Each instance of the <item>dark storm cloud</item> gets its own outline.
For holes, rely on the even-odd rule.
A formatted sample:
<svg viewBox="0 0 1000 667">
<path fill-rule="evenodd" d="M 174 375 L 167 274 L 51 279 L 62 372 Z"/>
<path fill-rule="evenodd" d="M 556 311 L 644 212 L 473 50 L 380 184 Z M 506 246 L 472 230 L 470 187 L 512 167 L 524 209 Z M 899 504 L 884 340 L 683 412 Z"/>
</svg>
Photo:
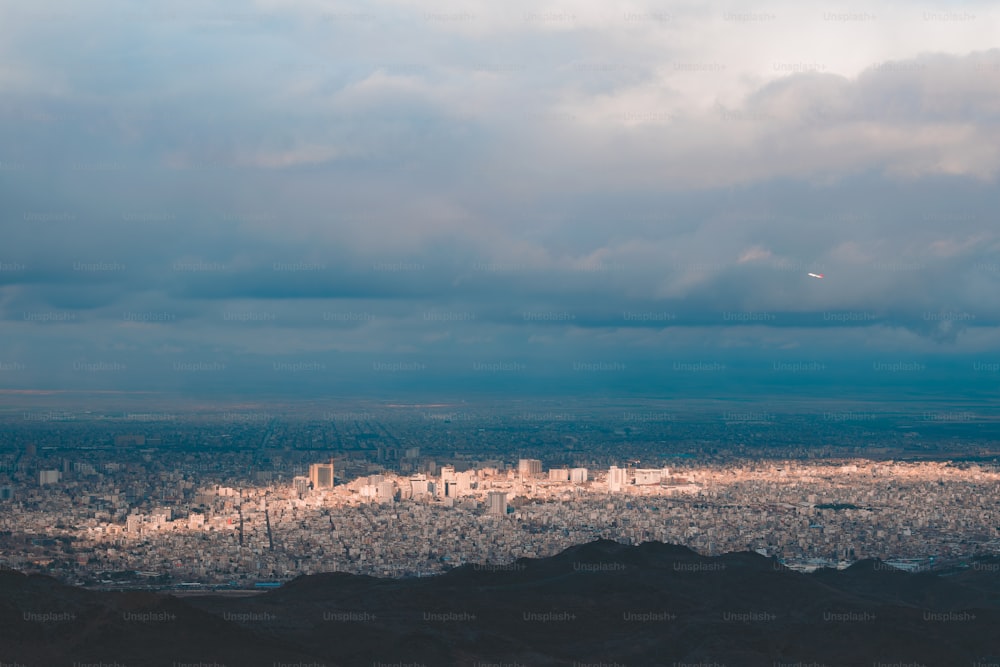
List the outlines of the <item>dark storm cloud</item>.
<svg viewBox="0 0 1000 667">
<path fill-rule="evenodd" d="M 744 351 L 768 355 L 790 350 L 816 354 L 991 354 L 997 343 L 1000 239 L 996 228 L 1000 51 L 884 59 L 842 75 L 834 62 L 808 68 L 809 58 L 764 61 L 767 77 L 746 68 L 718 36 L 702 47 L 684 40 L 681 29 L 714 31 L 710 19 L 680 10 L 674 22 L 621 25 L 587 7 L 572 24 L 530 23 L 482 6 L 480 21 L 449 21 L 402 6 L 317 21 L 318 5 L 262 6 L 224 21 L 192 6 L 177 6 L 175 17 L 137 23 L 102 4 L 76 24 L 11 16 L 8 25 L 36 31 L 37 44 L 13 35 L 3 54 L 17 47 L 22 56 L 0 72 L 0 217 L 0 314 L 10 355 L 35 370 L 3 381 L 18 383 L 27 375 L 57 382 L 125 376 L 74 371 L 72 363 L 111 361 L 184 385 L 202 362 L 240 368 L 237 360 L 324 359 L 352 372 L 369 372 L 380 358 L 424 358 L 446 368 L 558 359 L 557 370 L 582 359 L 627 364 L 671 355 L 713 358 Z M 106 42 L 81 40 L 88 29 Z M 671 48 L 655 48 L 672 34 Z"/>
</svg>

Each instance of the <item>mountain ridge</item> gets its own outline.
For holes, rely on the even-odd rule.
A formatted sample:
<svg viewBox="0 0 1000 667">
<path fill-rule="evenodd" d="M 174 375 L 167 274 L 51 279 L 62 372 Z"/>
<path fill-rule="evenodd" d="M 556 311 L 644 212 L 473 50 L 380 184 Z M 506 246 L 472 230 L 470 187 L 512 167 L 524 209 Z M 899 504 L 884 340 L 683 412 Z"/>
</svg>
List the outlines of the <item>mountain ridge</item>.
<svg viewBox="0 0 1000 667">
<path fill-rule="evenodd" d="M 296 577 L 280 588 L 248 597 L 201 596 L 187 597 L 144 591 L 97 592 L 66 586 L 47 577 L 0 569 L 0 662 L 34 667 L 88 662 L 177 667 L 184 664 L 353 666 L 382 664 L 482 666 L 492 664 L 575 666 L 590 664 L 651 665 L 700 664 L 750 665 L 801 664 L 866 666 L 877 662 L 930 665 L 987 664 L 1000 660 L 1000 640 L 993 631 L 1000 621 L 1000 576 L 995 567 L 971 567 L 951 575 L 900 572 L 878 561 L 862 561 L 845 570 L 822 570 L 809 574 L 790 571 L 776 560 L 748 551 L 706 557 L 682 546 L 652 542 L 630 547 L 607 539 L 574 546 L 547 558 L 523 558 L 508 564 L 466 564 L 432 577 L 385 579 L 334 572 Z M 55 620 L 35 620 L 25 614 L 51 614 Z"/>
</svg>

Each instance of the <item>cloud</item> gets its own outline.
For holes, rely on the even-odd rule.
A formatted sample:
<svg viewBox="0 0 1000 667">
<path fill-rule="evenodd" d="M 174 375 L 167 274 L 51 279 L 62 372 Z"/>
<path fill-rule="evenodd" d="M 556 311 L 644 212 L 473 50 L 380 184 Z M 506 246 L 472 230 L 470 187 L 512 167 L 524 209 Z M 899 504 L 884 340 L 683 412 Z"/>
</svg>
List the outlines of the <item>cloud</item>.
<svg viewBox="0 0 1000 667">
<path fill-rule="evenodd" d="M 474 360 L 533 359 L 538 369 L 577 358 L 660 361 L 674 355 L 992 354 L 997 347 L 1000 234 L 996 231 L 1000 50 L 985 48 L 988 18 L 950 22 L 906 13 L 897 24 L 913 29 L 894 43 L 879 38 L 883 18 L 832 17 L 788 3 L 772 3 L 748 13 L 735 6 L 658 8 L 638 2 L 613 10 L 598 4 L 522 3 L 513 5 L 393 2 L 339 5 L 273 1 L 242 10 L 186 4 L 133 16 L 116 3 L 97 3 L 79 18 L 0 9 L 0 55 L 20 54 L 0 70 L 0 226 L 0 321 L 11 359 L 23 359 L 33 371 L 0 377 L 0 384 L 82 382 L 73 360 L 118 358 L 144 378 L 191 378 L 168 370 L 174 361 L 215 360 L 230 367 L 289 357 L 337 359 L 354 373 L 379 356 L 422 356 L 443 368 L 470 368 Z"/>
</svg>

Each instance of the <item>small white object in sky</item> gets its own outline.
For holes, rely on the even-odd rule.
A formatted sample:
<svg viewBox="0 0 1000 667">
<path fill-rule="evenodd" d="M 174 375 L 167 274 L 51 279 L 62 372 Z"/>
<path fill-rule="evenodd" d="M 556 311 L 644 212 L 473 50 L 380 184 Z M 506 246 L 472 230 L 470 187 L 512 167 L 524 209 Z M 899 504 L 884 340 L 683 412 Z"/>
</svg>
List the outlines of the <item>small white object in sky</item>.
<svg viewBox="0 0 1000 667">
<path fill-rule="evenodd" d="M 824 274 L 811 273 L 811 272 L 807 274 L 812 277 L 820 279 L 824 278 Z"/>
</svg>

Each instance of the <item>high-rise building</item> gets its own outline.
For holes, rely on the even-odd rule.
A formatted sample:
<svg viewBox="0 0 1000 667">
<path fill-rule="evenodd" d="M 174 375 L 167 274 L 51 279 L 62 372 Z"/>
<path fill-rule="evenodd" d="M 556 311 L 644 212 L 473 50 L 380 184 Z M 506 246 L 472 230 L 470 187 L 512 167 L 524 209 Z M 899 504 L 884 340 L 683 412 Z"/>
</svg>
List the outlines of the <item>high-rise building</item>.
<svg viewBox="0 0 1000 667">
<path fill-rule="evenodd" d="M 506 516 L 507 510 L 507 493 L 500 491 L 490 491 L 488 494 L 488 510 L 490 515 L 502 516 Z"/>
<path fill-rule="evenodd" d="M 627 482 L 627 469 L 611 465 L 608 476 L 608 484 L 610 492 L 618 492 L 622 491 Z"/>
<path fill-rule="evenodd" d="M 573 468 L 570 472 L 570 481 L 574 483 L 584 483 L 588 481 L 588 468 Z"/>
<path fill-rule="evenodd" d="M 475 479 L 475 473 L 471 471 L 464 471 L 466 472 L 457 473 L 455 477 L 456 495 L 463 495 L 468 493 L 472 487 Z"/>
<path fill-rule="evenodd" d="M 92 464 L 85 462 L 81 462 L 77 461 L 72 463 L 72 471 L 79 474 L 86 475 L 92 475 L 96 473 L 96 469 Z"/>
<path fill-rule="evenodd" d="M 298 495 L 301 497 L 307 494 L 310 485 L 310 481 L 309 477 L 303 476 L 295 476 L 293 479 L 293 487 Z"/>
<path fill-rule="evenodd" d="M 328 464 L 311 464 L 309 471 L 309 479 L 314 490 L 319 489 L 332 489 L 334 486 L 334 464 L 332 459 Z"/>
<path fill-rule="evenodd" d="M 60 481 L 61 475 L 60 470 L 41 470 L 39 473 L 39 485 L 56 484 Z"/>
<path fill-rule="evenodd" d="M 393 482 L 388 480 L 380 482 L 376 486 L 376 497 L 379 502 L 390 502 L 395 500 L 395 487 Z"/>
<path fill-rule="evenodd" d="M 518 471 L 522 477 L 527 476 L 534 476 L 542 473 L 542 464 L 540 460 L 536 459 L 520 459 L 518 465 Z"/>
<path fill-rule="evenodd" d="M 659 484 L 665 478 L 669 476 L 668 468 L 657 468 L 649 469 L 641 468 L 635 470 L 635 485 L 652 485 Z"/>
<path fill-rule="evenodd" d="M 562 482 L 566 482 L 570 480 L 570 471 L 566 468 L 558 468 L 556 469 L 550 469 L 548 477 L 550 481 Z"/>
<path fill-rule="evenodd" d="M 425 474 L 417 474 L 410 477 L 411 495 L 414 499 L 419 499 L 429 494 L 429 484 Z"/>
</svg>

